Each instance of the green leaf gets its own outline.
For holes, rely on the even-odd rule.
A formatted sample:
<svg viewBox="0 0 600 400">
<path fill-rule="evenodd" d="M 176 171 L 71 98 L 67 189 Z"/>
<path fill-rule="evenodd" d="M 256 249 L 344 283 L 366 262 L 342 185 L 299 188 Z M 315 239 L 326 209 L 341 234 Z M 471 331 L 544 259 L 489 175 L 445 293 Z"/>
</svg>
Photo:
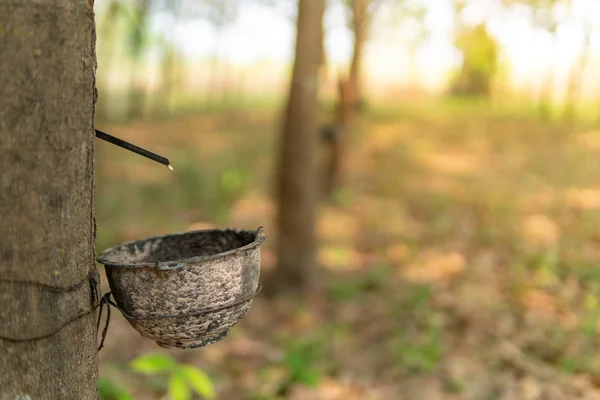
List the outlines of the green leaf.
<svg viewBox="0 0 600 400">
<path fill-rule="evenodd" d="M 187 382 L 194 390 L 198 394 L 203 397 L 207 399 L 211 399 L 215 397 L 215 390 L 213 385 L 210 379 L 204 372 L 197 368 L 193 366 L 189 365 L 181 366 L 181 373 L 185 378 Z"/>
<path fill-rule="evenodd" d="M 139 357 L 133 360 L 130 364 L 131 367 L 134 371 L 145 374 L 154 374 L 166 372 L 172 369 L 176 365 L 175 361 L 171 358 L 167 356 L 159 354 L 147 354 Z"/>
<path fill-rule="evenodd" d="M 177 371 L 169 377 L 168 384 L 168 396 L 170 400 L 191 400 L 191 391 L 187 383 L 184 375 Z"/>
</svg>

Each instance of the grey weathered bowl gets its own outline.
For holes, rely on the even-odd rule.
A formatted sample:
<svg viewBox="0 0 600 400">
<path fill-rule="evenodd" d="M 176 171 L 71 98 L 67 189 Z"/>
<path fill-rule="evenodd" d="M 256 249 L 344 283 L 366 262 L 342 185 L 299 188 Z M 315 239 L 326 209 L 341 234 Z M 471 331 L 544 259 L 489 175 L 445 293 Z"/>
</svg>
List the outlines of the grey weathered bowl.
<svg viewBox="0 0 600 400">
<path fill-rule="evenodd" d="M 192 348 L 205 346 L 225 338 L 229 329 L 244 316 L 259 288 L 260 260 L 260 245 L 265 239 L 261 227 L 256 232 L 243 230 L 201 230 L 155 237 L 124 243 L 106 250 L 98 256 L 98 262 L 104 264 L 111 290 L 117 305 L 133 327 L 143 336 L 155 340 L 160 346 L 168 348 Z"/>
</svg>

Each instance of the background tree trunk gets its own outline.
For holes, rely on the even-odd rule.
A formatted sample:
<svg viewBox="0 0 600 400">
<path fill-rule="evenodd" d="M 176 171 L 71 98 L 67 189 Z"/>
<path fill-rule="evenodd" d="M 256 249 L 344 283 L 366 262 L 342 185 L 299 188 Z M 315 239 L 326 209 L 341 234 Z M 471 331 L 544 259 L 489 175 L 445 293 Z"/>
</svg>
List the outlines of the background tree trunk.
<svg viewBox="0 0 600 400">
<path fill-rule="evenodd" d="M 94 175 L 95 34 L 92 0 L 0 0 L 0 122 L 0 335 L 6 339 L 0 339 L 0 399 L 97 399 L 97 353 L 95 300 L 89 277 L 95 274 Z M 46 335 L 81 313 L 86 313 L 46 338 L 23 342 L 12 341 L 5 338 L 22 338 Z M 61 288 L 53 291 L 23 281 Z"/>
<path fill-rule="evenodd" d="M 353 53 L 350 67 L 349 78 L 350 102 L 353 109 L 357 110 L 362 97 L 361 84 L 362 64 L 364 47 L 366 39 L 367 28 L 369 16 L 368 11 L 369 0 L 353 0 L 352 9 L 352 29 L 354 41 L 353 48 Z"/>
<path fill-rule="evenodd" d="M 322 30 L 324 7 L 324 0 L 299 0 L 298 5 L 297 33 L 294 64 L 288 102 L 284 122 L 278 172 L 278 267 L 276 271 L 277 284 L 287 287 L 309 288 L 314 282 L 314 271 L 316 267 L 315 218 L 315 208 L 318 196 L 316 166 L 318 99 L 318 73 L 322 55 Z"/>
<path fill-rule="evenodd" d="M 326 165 L 324 171 L 324 196 L 329 197 L 336 189 L 340 187 L 343 181 L 343 173 L 345 166 L 345 161 L 349 122 L 354 110 L 353 109 L 350 84 L 347 80 L 339 77 L 338 84 L 338 100 L 335 111 L 335 123 L 330 126 L 326 126 L 321 133 L 322 138 L 325 142 L 326 154 Z"/>
<path fill-rule="evenodd" d="M 98 50 L 100 57 L 104 62 L 100 67 L 101 72 L 97 76 L 97 86 L 100 92 L 100 101 L 97 105 L 96 110 L 96 119 L 103 121 L 109 120 L 111 115 L 110 90 L 110 78 L 109 71 L 114 70 L 114 65 L 117 43 L 115 25 L 118 25 L 119 9 L 120 6 L 117 0 L 110 0 L 107 7 L 107 10 L 102 21 L 102 25 L 98 29 L 98 36 L 102 38 L 103 44 Z"/>
<path fill-rule="evenodd" d="M 131 86 L 129 96 L 129 118 L 136 119 L 145 116 L 146 104 L 146 96 L 147 92 L 145 74 L 143 70 L 144 64 L 143 55 L 144 57 L 145 38 L 149 16 L 150 6 L 150 0 L 138 0 L 136 3 L 135 20 L 136 26 L 130 27 L 131 31 L 129 40 L 131 41 L 131 55 L 132 59 L 131 74 Z"/>
</svg>

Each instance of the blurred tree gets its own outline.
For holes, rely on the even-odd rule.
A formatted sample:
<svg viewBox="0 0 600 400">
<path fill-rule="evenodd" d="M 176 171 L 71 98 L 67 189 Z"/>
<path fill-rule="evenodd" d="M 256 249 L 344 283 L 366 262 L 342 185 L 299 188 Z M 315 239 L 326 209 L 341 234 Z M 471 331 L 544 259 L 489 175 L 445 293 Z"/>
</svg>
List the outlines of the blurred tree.
<svg viewBox="0 0 600 400">
<path fill-rule="evenodd" d="M 254 0 L 257 4 L 265 6 L 274 11 L 276 14 L 281 15 L 288 19 L 295 24 L 297 16 L 297 0 Z M 325 0 L 325 4 L 326 2 L 332 0 Z"/>
<path fill-rule="evenodd" d="M 143 57 L 146 44 L 149 37 L 148 26 L 149 13 L 151 4 L 151 0 L 134 0 L 133 7 L 133 18 L 128 25 L 128 35 L 129 54 L 131 58 L 131 76 L 130 80 L 131 86 L 129 94 L 129 118 L 138 118 L 142 116 L 144 112 L 146 89 L 146 83 L 144 76 L 141 72 L 144 68 Z"/>
<path fill-rule="evenodd" d="M 582 79 L 587 67 L 591 54 L 591 45 L 592 31 L 590 27 L 584 27 L 584 42 L 582 54 L 580 55 L 572 66 L 570 71 L 565 101 L 565 112 L 564 116 L 566 121 L 571 122 L 575 117 L 575 106 L 578 99 L 581 94 L 582 84 Z"/>
<path fill-rule="evenodd" d="M 363 56 L 365 44 L 367 37 L 368 29 L 371 17 L 369 13 L 369 6 L 372 0 L 345 0 L 350 12 L 350 25 L 353 38 L 353 49 L 351 63 L 349 73 L 349 85 L 348 89 L 352 92 L 350 101 L 356 108 L 362 96 L 361 85 L 361 77 Z"/>
<path fill-rule="evenodd" d="M 540 29 L 550 35 L 552 42 L 553 49 L 556 50 L 557 35 L 557 31 L 561 21 L 561 9 L 566 10 L 566 8 L 571 2 L 571 0 L 502 0 L 507 6 L 525 6 L 529 11 L 529 15 L 532 22 L 536 28 Z M 539 103 L 539 114 L 544 118 L 548 117 L 550 111 L 549 107 L 554 89 L 555 70 L 554 65 L 550 65 L 548 74 L 540 90 Z M 556 53 L 553 58 L 553 61 L 557 59 Z"/>
<path fill-rule="evenodd" d="M 172 43 L 166 40 L 161 42 L 162 57 L 161 62 L 161 79 L 162 83 L 161 90 L 162 93 L 160 97 L 161 101 L 159 105 L 161 112 L 167 115 L 172 115 L 175 109 L 176 103 L 176 92 L 181 88 L 182 75 L 181 71 L 182 57 L 176 46 Z"/>
<path fill-rule="evenodd" d="M 0 98 L 0 165 L 2 169 L 2 189 L 0 193 L 0 320 L 0 390 L 2 399 L 40 399 L 89 400 L 98 398 L 97 366 L 96 313 L 93 308 L 98 299 L 94 289 L 98 274 L 95 267 L 94 177 L 95 29 L 92 2 L 80 0 L 62 0 L 58 2 L 42 2 L 35 0 L 3 0 L 0 6 Z"/>
<path fill-rule="evenodd" d="M 354 114 L 364 102 L 361 92 L 361 82 L 363 51 L 368 33 L 368 29 L 374 17 L 375 13 L 383 4 L 384 0 L 343 0 L 349 15 L 349 26 L 354 37 L 353 54 L 348 78 L 338 77 L 338 96 L 335 111 L 335 119 L 332 124 L 325 126 L 321 129 L 321 138 L 325 144 L 326 152 L 326 164 L 324 172 L 324 195 L 329 196 L 340 185 L 343 179 L 344 162 L 348 128 Z M 428 38 L 428 32 L 425 27 L 424 22 L 426 11 L 424 4 L 419 0 L 410 1 L 402 0 L 389 4 L 396 24 L 403 24 L 411 20 L 416 22 L 416 30 L 411 42 L 411 63 L 416 49 Z"/>
<path fill-rule="evenodd" d="M 538 27 L 544 29 L 552 34 L 556 33 L 560 21 L 559 20 L 556 6 L 564 5 L 565 6 L 570 4 L 571 0 L 503 0 L 504 4 L 508 6 L 524 6 L 528 8 L 532 22 Z"/>
<path fill-rule="evenodd" d="M 235 22 L 239 13 L 240 0 L 155 0 L 160 6 L 174 15 L 175 19 L 192 20 L 204 20 L 210 23 L 214 29 L 216 39 L 213 44 L 213 49 L 208 84 L 206 100 L 213 100 L 219 96 L 226 100 L 229 96 L 230 74 L 230 65 L 221 59 L 221 51 L 223 44 L 223 37 L 228 26 Z M 171 71 L 176 75 L 177 71 Z M 171 61 L 164 60 L 166 63 Z"/>
<path fill-rule="evenodd" d="M 406 25 L 410 24 L 412 28 L 411 33 L 408 38 L 409 45 L 410 67 L 410 79 L 412 82 L 417 71 L 416 60 L 416 53 L 430 37 L 431 33 L 425 23 L 425 19 L 427 15 L 427 9 L 423 3 L 419 2 L 405 2 L 405 6 L 401 9 L 401 23 Z"/>
<path fill-rule="evenodd" d="M 277 245 L 278 261 L 275 277 L 278 286 L 308 290 L 315 282 L 314 276 L 316 267 L 315 217 L 317 195 L 317 188 L 314 183 L 317 177 L 316 170 L 317 123 L 318 111 L 318 72 L 322 57 L 321 49 L 324 0 L 298 0 L 297 30 L 294 63 L 288 101 L 284 117 L 281 148 L 279 156 L 277 181 L 278 187 L 278 241 Z"/>
<path fill-rule="evenodd" d="M 535 25 L 549 33 L 552 39 L 552 44 L 553 50 L 556 50 L 557 44 L 557 32 L 559 24 L 555 10 L 555 6 L 561 2 L 561 0 L 530 0 L 531 6 L 533 10 L 532 16 Z M 539 108 L 540 115 L 544 118 L 548 117 L 550 113 L 550 105 L 554 89 L 555 71 L 554 65 L 550 65 L 549 73 L 541 89 Z M 557 58 L 555 53 L 553 61 Z"/>
<path fill-rule="evenodd" d="M 468 4 L 468 0 L 451 0 L 451 3 L 453 11 L 453 20 L 454 30 L 457 32 L 461 30 L 462 24 L 461 15 L 464 10 L 467 6 Z"/>
<path fill-rule="evenodd" d="M 376 10 L 381 4 L 383 0 L 342 0 L 348 15 L 348 25 L 353 37 L 353 51 L 348 78 L 338 76 L 338 94 L 333 123 L 320 128 L 320 138 L 325 145 L 326 164 L 323 173 L 323 191 L 325 196 L 329 196 L 341 184 L 346 138 L 349 124 L 355 111 L 359 110 L 364 101 L 362 97 L 361 86 L 362 65 L 364 49 L 370 23 Z M 326 53 L 324 43 L 324 27 L 322 26 L 321 60 L 324 65 L 326 59 Z"/>
<path fill-rule="evenodd" d="M 575 106 L 577 101 L 581 95 L 583 77 L 586 70 L 593 51 L 591 45 L 595 27 L 594 16 L 583 13 L 579 17 L 583 32 L 583 48 L 581 53 L 572 66 L 570 71 L 565 102 L 565 114 L 564 116 L 567 121 L 572 121 L 575 117 Z"/>
<path fill-rule="evenodd" d="M 223 37 L 227 27 L 236 20 L 240 3 L 240 0 L 146 0 L 151 2 L 153 10 L 163 12 L 171 17 L 170 23 L 160 36 L 151 40 L 149 35 L 146 34 L 147 44 L 158 44 L 161 54 L 161 77 L 163 94 L 156 103 L 161 109 L 165 107 L 170 114 L 174 106 L 177 92 L 183 82 L 183 58 L 175 43 L 173 35 L 178 21 L 195 21 L 202 20 L 211 24 L 215 31 L 215 37 L 208 75 L 208 83 L 204 100 L 213 101 L 218 96 L 226 100 L 229 96 L 230 88 L 230 67 L 228 63 L 222 63 L 220 51 L 223 46 Z"/>
<path fill-rule="evenodd" d="M 321 140 L 324 142 L 326 151 L 326 163 L 323 175 L 324 191 L 324 196 L 330 196 L 341 184 L 345 158 L 347 137 L 347 132 L 354 105 L 352 96 L 351 87 L 348 80 L 339 77 L 338 84 L 338 98 L 335 109 L 335 123 L 322 127 L 320 132 Z"/>
<path fill-rule="evenodd" d="M 116 32 L 115 25 L 117 24 L 121 6 L 118 0 L 110 0 L 102 17 L 98 35 L 101 40 L 102 45 L 98 52 L 104 62 L 99 62 L 99 72 L 97 75 L 97 85 L 99 88 L 99 100 L 96 111 L 96 119 L 108 119 L 110 114 L 110 103 L 107 98 L 109 95 L 109 73 L 112 67 L 116 51 Z"/>
<path fill-rule="evenodd" d="M 156 42 L 160 50 L 161 85 L 160 90 L 160 94 L 154 103 L 156 108 L 156 113 L 166 115 L 172 115 L 176 104 L 176 95 L 181 85 L 181 68 L 182 64 L 181 55 L 175 43 L 174 33 L 177 24 L 180 19 L 182 11 L 182 6 L 178 0 L 154 0 L 153 7 L 156 11 L 163 11 L 170 15 L 170 20 L 163 32 L 157 36 L 153 42 Z"/>
<path fill-rule="evenodd" d="M 236 20 L 238 12 L 239 0 L 203 0 L 204 10 L 204 14 L 209 22 L 213 25 L 215 31 L 216 39 L 214 43 L 213 57 L 210 77 L 210 95 L 215 96 L 220 92 L 220 98 L 226 102 L 229 97 L 230 71 L 230 65 L 226 60 L 222 60 L 222 56 L 220 51 L 222 47 L 225 28 Z M 219 80 L 221 80 L 221 84 L 219 86 Z"/>
<path fill-rule="evenodd" d="M 349 27 L 353 36 L 353 49 L 348 81 L 349 99 L 353 109 L 358 109 L 360 104 L 364 101 L 363 96 L 361 83 L 362 75 L 362 67 L 364 48 L 368 37 L 368 33 L 371 22 L 376 11 L 384 0 L 343 0 L 349 15 Z"/>
<path fill-rule="evenodd" d="M 498 69 L 498 63 L 499 47 L 497 42 L 489 33 L 485 24 L 480 24 L 474 27 L 461 27 L 457 35 L 455 42 L 456 47 L 461 51 L 463 58 L 462 66 L 451 84 L 451 94 L 460 96 L 479 97 L 487 98 L 489 95 L 492 81 Z"/>
<path fill-rule="evenodd" d="M 387 2 L 382 8 L 381 13 L 384 17 L 383 24 L 378 27 L 379 32 L 385 35 L 396 35 L 400 32 L 402 42 L 407 46 L 409 59 L 409 79 L 410 85 L 418 86 L 417 51 L 424 45 L 431 35 L 431 31 L 426 23 L 426 18 L 428 14 L 428 9 L 423 0 L 404 0 L 395 2 Z"/>
</svg>

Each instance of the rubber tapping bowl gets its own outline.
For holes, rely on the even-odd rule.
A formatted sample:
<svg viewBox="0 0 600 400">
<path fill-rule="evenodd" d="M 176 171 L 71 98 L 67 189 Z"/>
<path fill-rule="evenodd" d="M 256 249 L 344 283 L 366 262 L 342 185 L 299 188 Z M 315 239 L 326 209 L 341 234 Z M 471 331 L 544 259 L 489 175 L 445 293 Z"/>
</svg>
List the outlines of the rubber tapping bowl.
<svg viewBox="0 0 600 400">
<path fill-rule="evenodd" d="M 241 319 L 251 306 L 252 300 L 259 290 L 260 260 L 260 246 L 265 239 L 262 227 L 256 231 L 236 230 L 201 230 L 155 237 L 124 243 L 108 249 L 100 254 L 98 261 L 105 266 L 110 287 L 117 305 L 132 326 L 144 337 L 152 339 L 164 348 L 193 348 L 205 346 L 225 338 L 229 329 Z"/>
</svg>

